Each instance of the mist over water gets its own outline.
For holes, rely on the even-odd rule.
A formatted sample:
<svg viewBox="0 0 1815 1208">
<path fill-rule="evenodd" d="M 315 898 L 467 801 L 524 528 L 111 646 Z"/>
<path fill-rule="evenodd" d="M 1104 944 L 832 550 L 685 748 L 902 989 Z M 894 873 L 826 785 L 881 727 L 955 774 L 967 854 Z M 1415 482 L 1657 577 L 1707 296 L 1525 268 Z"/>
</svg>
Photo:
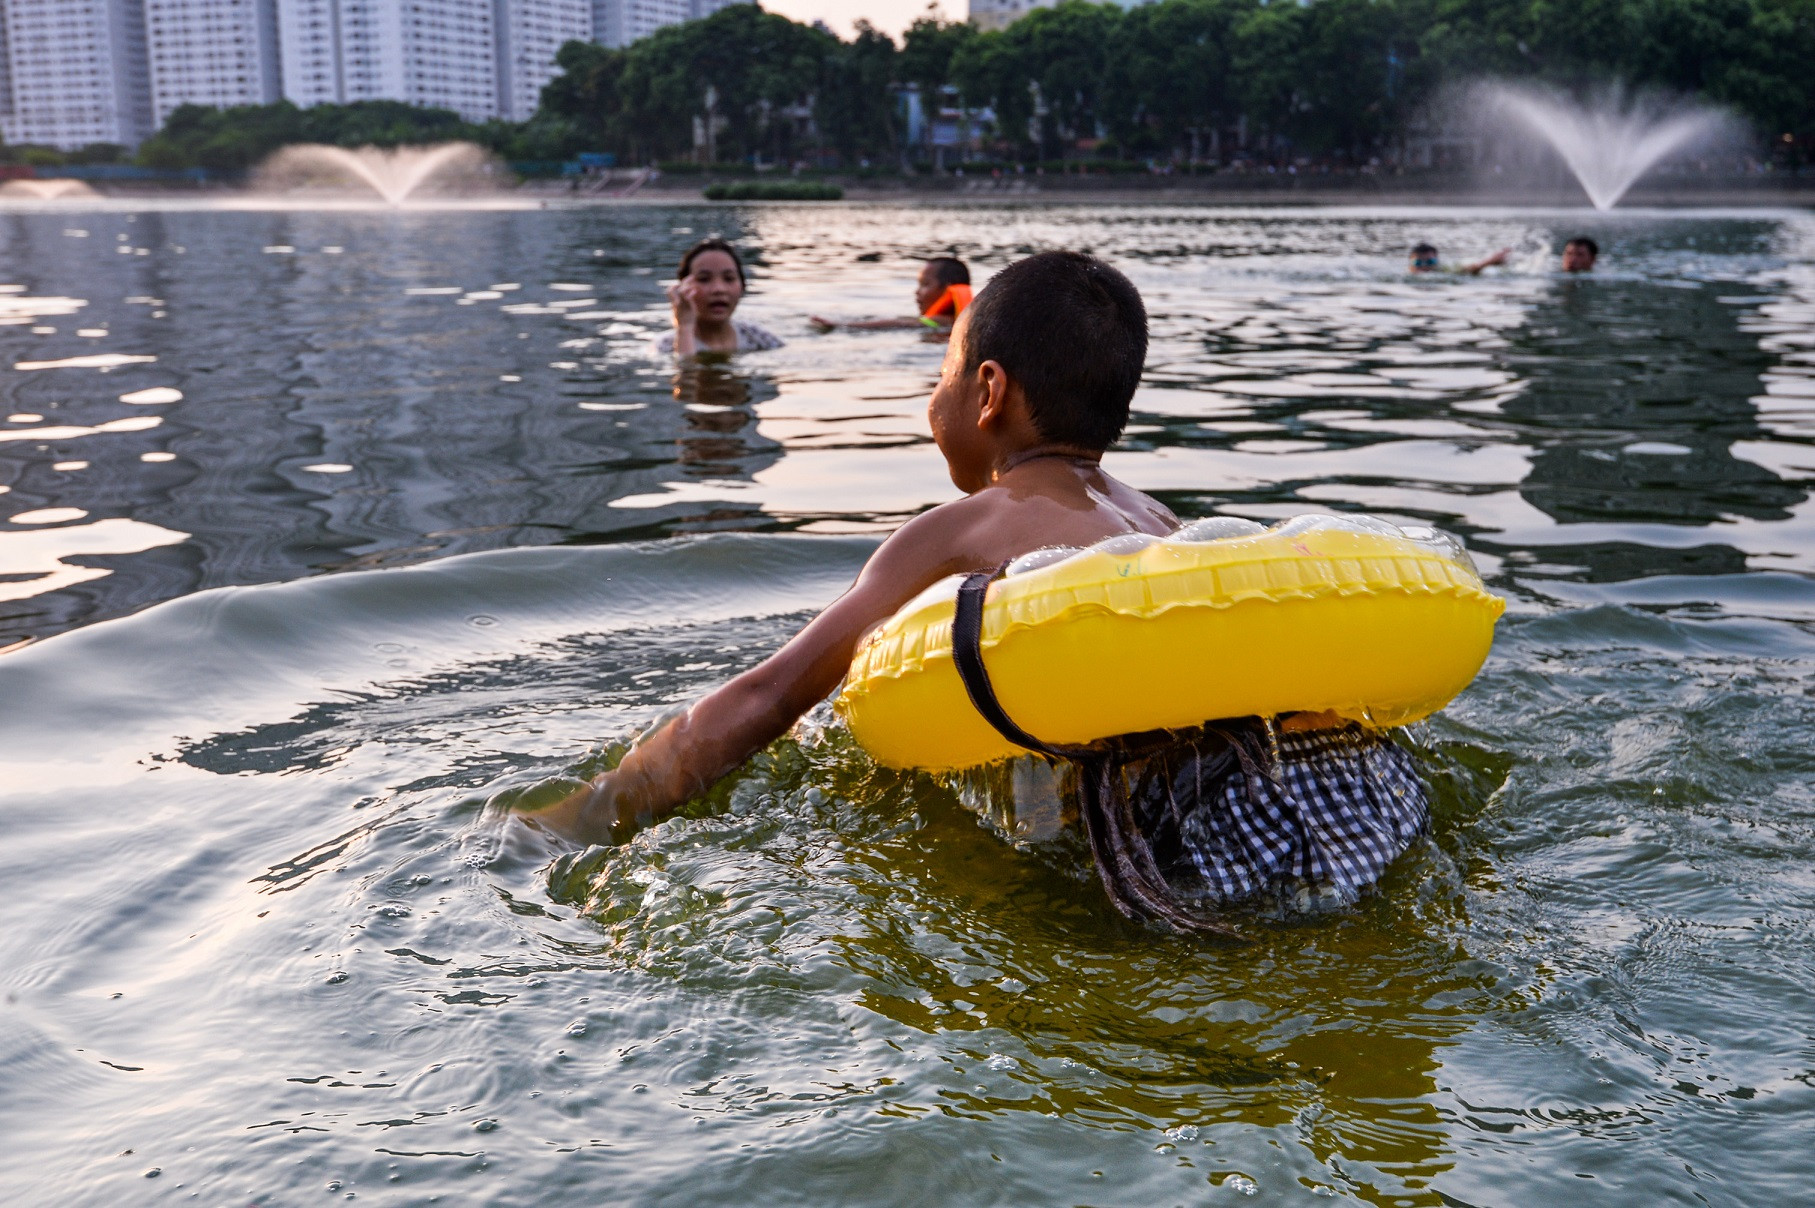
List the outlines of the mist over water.
<svg viewBox="0 0 1815 1208">
<path fill-rule="evenodd" d="M 1155 207 L 654 207 L 526 212 L 0 210 L 7 365 L 0 440 L 0 646 L 0 734 L 0 1182 L 23 1202 L 247 1201 L 775 1203 L 1302 1203 L 1794 1202 L 1810 1179 L 1815 912 L 1815 632 L 1815 226 L 1805 214 L 1246 210 Z M 985 274 L 1039 246 L 1091 247 L 1132 274 L 1153 315 L 1153 354 L 1114 471 L 1189 517 L 1359 510 L 1456 531 L 1511 608 L 1482 679 L 1412 739 L 1435 790 L 1434 831 L 1356 911 L 1288 924 L 1252 920 L 1255 943 L 1232 949 L 1138 931 L 1112 915 L 1075 842 L 1022 843 L 963 786 L 876 768 L 821 714 L 687 812 L 614 851 L 564 852 L 485 808 L 754 663 L 845 587 L 883 532 L 953 493 L 922 415 L 943 349 L 907 333 L 811 335 L 804 316 L 898 314 L 919 256 L 955 247 Z M 754 291 L 740 312 L 786 336 L 785 348 L 682 374 L 647 355 L 674 257 L 713 228 L 750 250 Z M 1530 246 L 1532 272 L 1409 278 L 1404 250 L 1424 238 L 1452 256 Z M 1578 233 L 1604 247 L 1594 277 L 1554 276 L 1554 252 Z"/>
</svg>

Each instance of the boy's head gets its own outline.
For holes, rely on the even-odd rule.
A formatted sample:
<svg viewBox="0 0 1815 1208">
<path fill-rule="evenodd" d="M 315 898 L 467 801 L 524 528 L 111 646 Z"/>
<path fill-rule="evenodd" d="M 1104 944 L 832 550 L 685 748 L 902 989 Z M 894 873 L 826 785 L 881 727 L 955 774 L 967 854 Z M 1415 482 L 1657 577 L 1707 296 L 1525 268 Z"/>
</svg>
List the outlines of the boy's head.
<svg viewBox="0 0 1815 1208">
<path fill-rule="evenodd" d="M 1435 246 L 1427 242 L 1420 242 L 1412 247 L 1410 254 L 1410 272 L 1427 272 L 1439 269 L 1439 252 Z"/>
<path fill-rule="evenodd" d="M 1593 239 L 1585 236 L 1579 236 L 1569 240 L 1563 250 L 1561 267 L 1564 272 L 1584 272 L 1592 270 L 1598 257 L 1598 245 Z"/>
<path fill-rule="evenodd" d="M 1099 259 L 1076 252 L 1045 252 L 1017 262 L 995 275 L 961 316 L 954 330 L 941 380 L 928 407 L 934 434 L 958 481 L 962 470 L 969 481 L 990 452 L 977 420 L 992 395 L 1021 399 L 1029 441 L 1097 453 L 1107 448 L 1120 436 L 1143 369 L 1147 344 L 1147 319 L 1139 292 L 1123 274 Z"/>
<path fill-rule="evenodd" d="M 952 284 L 970 285 L 970 273 L 963 261 L 954 257 L 937 257 L 925 261 L 917 280 L 915 298 L 918 313 L 924 314 Z"/>
</svg>

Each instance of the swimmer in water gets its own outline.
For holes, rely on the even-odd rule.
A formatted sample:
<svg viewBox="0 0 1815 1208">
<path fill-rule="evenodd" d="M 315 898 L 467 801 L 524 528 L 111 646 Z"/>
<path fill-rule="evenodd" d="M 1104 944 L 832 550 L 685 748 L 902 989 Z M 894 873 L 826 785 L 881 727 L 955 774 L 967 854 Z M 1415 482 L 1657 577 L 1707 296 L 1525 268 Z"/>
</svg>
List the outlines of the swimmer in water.
<svg viewBox="0 0 1815 1208">
<path fill-rule="evenodd" d="M 1598 258 L 1598 244 L 1591 237 L 1579 236 L 1571 239 L 1566 243 L 1561 256 L 1561 271 L 1568 273 L 1583 273 L 1592 271 Z"/>
<path fill-rule="evenodd" d="M 1100 461 L 1125 427 L 1148 347 L 1147 318 L 1139 293 L 1124 275 L 1101 260 L 1076 252 L 1046 252 L 1007 266 L 958 317 L 927 409 L 932 436 L 962 497 L 917 515 L 882 542 L 850 588 L 775 653 L 638 741 L 616 767 L 544 808 L 525 807 L 534 822 L 578 843 L 613 843 L 674 812 L 784 733 L 838 687 L 863 636 L 929 586 L 956 574 L 998 567 L 1029 551 L 1056 545 L 1083 547 L 1122 534 L 1168 535 L 1178 522 L 1164 505 L 1107 474 Z M 1141 822 L 1113 842 L 1146 846 L 1099 864 L 1107 891 L 1122 910 L 1139 915 L 1128 869 L 1158 867 L 1190 889 L 1193 910 L 1275 893 L 1350 902 L 1426 829 L 1426 793 L 1408 754 L 1388 739 L 1321 712 L 1277 717 L 1277 745 L 1259 718 L 1224 721 L 1160 753 L 1165 777 L 1145 776 L 1123 802 Z M 1185 929 L 1197 915 L 1169 905 L 1158 912 Z M 1088 691 L 1088 668 L 1078 668 L 1080 691 Z"/>
<path fill-rule="evenodd" d="M 936 257 L 925 262 L 917 279 L 915 294 L 917 317 L 851 321 L 838 321 L 815 316 L 809 316 L 809 322 L 823 332 L 842 327 L 849 330 L 885 330 L 922 329 L 941 335 L 949 333 L 958 316 L 970 303 L 972 295 L 970 273 L 964 262 L 954 257 Z"/>
<path fill-rule="evenodd" d="M 746 288 L 745 270 L 734 245 L 715 237 L 699 240 L 680 259 L 675 281 L 667 287 L 673 330 L 656 341 L 656 353 L 686 359 L 702 352 L 727 353 L 773 349 L 782 346 L 783 340 L 757 324 L 732 318 Z"/>
<path fill-rule="evenodd" d="M 1441 265 L 1437 247 L 1427 242 L 1421 242 L 1411 249 L 1408 271 L 1414 274 L 1421 274 L 1437 272 L 1453 272 L 1471 275 L 1477 275 L 1487 268 L 1504 264 L 1510 255 L 1512 249 L 1504 248 L 1472 264 L 1448 268 Z"/>
</svg>

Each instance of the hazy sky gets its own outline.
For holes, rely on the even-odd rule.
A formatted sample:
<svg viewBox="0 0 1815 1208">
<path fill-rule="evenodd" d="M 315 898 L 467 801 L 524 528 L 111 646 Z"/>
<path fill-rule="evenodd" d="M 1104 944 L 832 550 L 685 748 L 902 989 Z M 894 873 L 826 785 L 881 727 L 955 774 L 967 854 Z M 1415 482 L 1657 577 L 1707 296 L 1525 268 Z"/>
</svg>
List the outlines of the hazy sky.
<svg viewBox="0 0 1815 1208">
<path fill-rule="evenodd" d="M 806 23 L 820 18 L 841 37 L 850 37 L 856 19 L 865 19 L 879 29 L 899 39 L 900 32 L 925 13 L 928 6 L 927 0 L 758 0 L 764 9 Z M 961 19 L 968 14 L 967 0 L 944 0 L 936 6 L 946 19 Z"/>
</svg>

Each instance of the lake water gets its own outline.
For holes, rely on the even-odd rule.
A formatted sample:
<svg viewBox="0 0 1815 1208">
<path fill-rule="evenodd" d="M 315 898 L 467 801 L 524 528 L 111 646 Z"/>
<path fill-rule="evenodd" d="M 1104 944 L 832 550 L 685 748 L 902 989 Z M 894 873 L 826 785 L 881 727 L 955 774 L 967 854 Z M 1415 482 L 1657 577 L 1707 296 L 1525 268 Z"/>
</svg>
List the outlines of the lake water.
<svg viewBox="0 0 1815 1208">
<path fill-rule="evenodd" d="M 0 211 L 0 647 L 0 1017 L 0 1184 L 14 1203 L 999 1203 L 1752 1204 L 1800 1200 L 1815 1170 L 1815 358 L 1815 216 L 1795 213 L 1613 213 L 833 205 L 403 212 L 53 207 Z M 910 333 L 811 335 L 803 316 L 900 313 L 918 256 L 956 249 L 984 271 L 1048 246 L 1085 247 L 1122 265 L 1147 296 L 1155 337 L 1134 420 L 1110 467 L 1188 516 L 1360 509 L 1457 531 L 1510 608 L 1481 679 L 1413 738 L 1436 792 L 1433 832 L 1358 909 L 1308 922 L 1256 923 L 1243 946 L 1168 937 L 1120 922 L 1071 843 L 1021 845 L 979 819 L 947 784 L 874 768 L 835 727 L 812 723 L 754 760 L 690 815 L 580 858 L 483 808 L 760 659 L 846 584 L 883 531 L 952 494 L 922 414 L 942 350 Z M 786 336 L 786 348 L 680 378 L 646 352 L 677 251 L 715 229 L 751 250 L 754 290 L 741 312 Z M 1519 272 L 1408 279 L 1404 251 L 1426 237 L 1457 261 L 1512 244 Z M 1555 277 L 1548 254 L 1581 231 L 1605 248 L 1593 278 Z"/>
</svg>

